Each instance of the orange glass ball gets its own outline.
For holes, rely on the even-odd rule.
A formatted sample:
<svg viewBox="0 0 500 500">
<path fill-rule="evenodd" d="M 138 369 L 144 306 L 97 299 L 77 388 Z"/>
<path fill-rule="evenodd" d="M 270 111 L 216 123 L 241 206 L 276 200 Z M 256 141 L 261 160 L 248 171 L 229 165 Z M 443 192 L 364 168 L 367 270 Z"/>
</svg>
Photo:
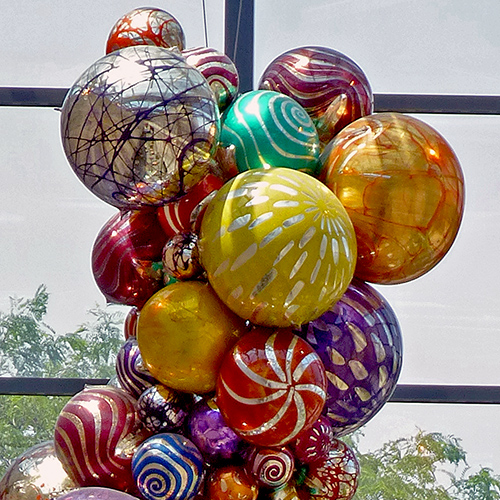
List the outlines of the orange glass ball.
<svg viewBox="0 0 500 500">
<path fill-rule="evenodd" d="M 352 220 L 356 235 L 358 251 L 355 275 L 362 280 L 382 284 L 394 284 L 407 282 L 419 277 L 435 266 L 449 250 L 456 236 L 462 219 L 464 207 L 464 178 L 458 159 L 449 144 L 436 130 L 416 118 L 396 113 L 380 113 L 361 118 L 344 128 L 331 142 L 322 155 L 321 180 L 337 195 Z"/>
<path fill-rule="evenodd" d="M 206 393 L 214 390 L 221 362 L 224 356 L 246 331 L 245 321 L 229 310 L 219 299 L 209 284 L 195 281 L 185 281 L 171 284 L 158 292 L 149 299 L 141 310 L 137 327 L 137 339 L 142 358 L 149 372 L 159 381 L 169 387 L 183 392 Z"/>
<path fill-rule="evenodd" d="M 227 465 L 213 472 L 207 483 L 207 497 L 211 500 L 256 500 L 259 489 L 256 480 L 248 474 L 242 466 Z"/>
</svg>

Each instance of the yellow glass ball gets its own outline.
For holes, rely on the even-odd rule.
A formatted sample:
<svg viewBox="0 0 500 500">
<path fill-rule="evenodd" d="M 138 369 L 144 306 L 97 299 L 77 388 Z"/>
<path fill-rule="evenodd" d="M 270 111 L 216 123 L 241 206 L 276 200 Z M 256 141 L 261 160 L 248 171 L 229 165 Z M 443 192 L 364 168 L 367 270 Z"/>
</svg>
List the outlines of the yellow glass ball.
<svg viewBox="0 0 500 500">
<path fill-rule="evenodd" d="M 183 392 L 206 393 L 214 390 L 221 362 L 224 356 L 247 330 L 245 322 L 222 303 L 209 284 L 195 281 L 176 282 L 164 288 L 151 297 L 141 310 L 137 327 L 137 339 L 142 359 L 150 373 L 159 381 L 169 387 Z"/>
<path fill-rule="evenodd" d="M 200 237 L 200 256 L 210 283 L 223 302 L 241 317 L 259 325 L 284 327 L 300 325 L 318 317 L 332 306 L 343 294 L 352 278 L 356 259 L 356 241 L 352 224 L 345 210 L 335 195 L 320 181 L 302 172 L 286 168 L 248 170 L 233 178 L 222 187 L 208 206 L 202 222 Z"/>
</svg>

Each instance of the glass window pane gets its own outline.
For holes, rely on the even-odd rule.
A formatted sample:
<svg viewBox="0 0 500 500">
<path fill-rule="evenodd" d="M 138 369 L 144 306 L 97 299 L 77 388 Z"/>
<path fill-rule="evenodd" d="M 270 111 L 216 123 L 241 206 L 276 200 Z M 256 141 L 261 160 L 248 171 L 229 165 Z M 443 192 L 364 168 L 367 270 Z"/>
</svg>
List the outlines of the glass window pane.
<svg viewBox="0 0 500 500">
<path fill-rule="evenodd" d="M 255 78 L 258 79 L 265 68 L 276 56 L 292 48 L 307 45 L 327 46 L 346 54 L 359 64 L 366 74 L 375 92 L 420 93 L 498 93 L 500 78 L 498 71 L 500 63 L 500 36 L 496 24 L 500 10 L 500 4 L 491 0 L 479 0 L 473 3 L 466 0 L 455 0 L 436 2 L 431 0 L 407 1 L 382 0 L 338 1 L 319 0 L 311 3 L 297 0 L 256 0 Z"/>
<path fill-rule="evenodd" d="M 497 451 L 500 445 L 500 434 L 492 423 L 497 421 L 500 416 L 500 405 L 421 404 L 403 403 L 387 403 L 376 416 L 361 429 L 362 433 L 359 443 L 359 452 L 364 453 L 378 449 L 386 442 L 417 435 L 419 429 L 427 433 L 434 432 L 440 433 L 446 436 L 452 435 L 460 439 L 460 444 L 467 453 L 467 461 L 472 471 L 476 472 L 482 467 L 490 467 L 496 474 L 500 469 L 500 458 Z"/>
<path fill-rule="evenodd" d="M 464 219 L 457 239 L 449 252 L 438 266 L 417 280 L 402 285 L 377 287 L 393 307 L 401 323 L 404 347 L 404 361 L 400 383 L 474 384 L 500 384 L 500 374 L 496 368 L 500 350 L 500 268 L 496 259 L 500 241 L 497 229 L 500 223 L 500 211 L 496 202 L 500 179 L 495 150 L 496 136 L 500 127 L 500 117 L 482 117 L 425 115 L 418 117 L 439 130 L 453 147 L 460 160 L 466 180 L 466 205 Z"/>
<path fill-rule="evenodd" d="M 2 141 L 0 152 L 1 175 L 0 196 L 0 271 L 1 275 L 0 308 L 4 322 L 16 315 L 22 318 L 12 328 L 32 328 L 23 338 L 29 340 L 19 352 L 10 345 L 5 345 L 1 366 L 2 375 L 9 374 L 36 376 L 48 375 L 50 345 L 56 350 L 64 346 L 56 340 L 58 336 L 76 331 L 83 323 L 89 327 L 80 334 L 89 337 L 97 335 L 107 315 L 112 314 L 116 331 L 109 330 L 107 334 L 123 339 L 121 329 L 125 308 L 114 307 L 107 309 L 104 298 L 95 284 L 90 265 L 90 259 L 93 243 L 101 227 L 117 211 L 90 193 L 73 173 L 63 153 L 59 137 L 59 112 L 49 109 L 17 108 L 0 108 L 0 134 Z M 40 285 L 45 285 L 48 293 L 47 313 L 34 322 L 23 304 L 11 303 L 10 297 L 21 299 L 32 299 Z M 73 365 L 71 376 L 84 375 L 85 364 Z M 109 348 L 115 353 L 117 340 L 110 339 Z M 20 372 L 10 366 L 14 355 Z M 101 376 L 111 376 L 114 370 L 106 369 Z M 22 351 L 26 356 L 16 356 Z M 107 338 L 102 334 L 102 343 Z"/>
<path fill-rule="evenodd" d="M 2 48 L 0 55 L 0 64 L 2 71 L 0 77 L 0 85 L 9 86 L 46 86 L 69 87 L 85 69 L 104 54 L 107 37 L 113 25 L 120 17 L 133 9 L 141 6 L 134 0 L 100 2 L 96 0 L 90 0 L 83 2 L 67 2 L 63 0 L 57 0 L 49 3 L 30 1 L 21 2 L 14 5 L 2 2 L 2 14 L 0 22 L 0 44 Z M 186 35 L 186 43 L 189 48 L 205 45 L 202 2 L 184 2 L 180 0 L 171 0 L 167 5 L 157 5 L 172 14 L 180 23 Z M 215 0 L 210 2 L 207 14 L 208 39 L 210 46 L 223 51 L 223 0 Z"/>
</svg>

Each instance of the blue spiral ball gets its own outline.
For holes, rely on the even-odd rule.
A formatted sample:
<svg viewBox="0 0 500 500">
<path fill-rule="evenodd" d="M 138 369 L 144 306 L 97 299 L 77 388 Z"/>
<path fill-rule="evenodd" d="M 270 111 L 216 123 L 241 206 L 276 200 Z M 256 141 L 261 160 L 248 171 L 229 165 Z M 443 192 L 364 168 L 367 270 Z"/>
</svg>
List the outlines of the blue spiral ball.
<svg viewBox="0 0 500 500">
<path fill-rule="evenodd" d="M 196 495 L 201 485 L 203 474 L 203 458 L 196 446 L 188 439 L 178 434 L 170 433 L 162 433 L 153 436 L 144 441 L 137 449 L 132 460 L 132 473 L 140 493 L 148 500 L 188 500 Z"/>
</svg>

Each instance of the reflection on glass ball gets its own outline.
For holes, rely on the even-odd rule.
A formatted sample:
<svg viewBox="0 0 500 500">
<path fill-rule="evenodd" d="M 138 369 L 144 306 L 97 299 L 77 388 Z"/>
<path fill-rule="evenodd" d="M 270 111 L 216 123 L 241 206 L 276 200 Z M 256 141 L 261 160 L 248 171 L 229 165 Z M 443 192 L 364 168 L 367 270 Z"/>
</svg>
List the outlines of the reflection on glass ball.
<svg viewBox="0 0 500 500">
<path fill-rule="evenodd" d="M 36 445 L 30 448 L 17 457 L 9 466 L 0 482 L 0 499 L 5 500 L 47 500 L 56 498 L 65 493 L 73 490 L 78 486 L 68 475 L 56 455 L 53 441 L 48 441 Z"/>
<path fill-rule="evenodd" d="M 144 206 L 158 206 L 186 192 L 208 173 L 210 156 L 215 152 L 219 130 L 219 110 L 212 91 L 205 78 L 182 57 L 170 50 L 154 46 L 136 46 L 126 48 L 104 56 L 87 69 L 69 91 L 63 104 L 61 120 L 62 141 L 68 161 L 81 181 L 98 197 L 117 208 L 140 208 Z"/>
</svg>

